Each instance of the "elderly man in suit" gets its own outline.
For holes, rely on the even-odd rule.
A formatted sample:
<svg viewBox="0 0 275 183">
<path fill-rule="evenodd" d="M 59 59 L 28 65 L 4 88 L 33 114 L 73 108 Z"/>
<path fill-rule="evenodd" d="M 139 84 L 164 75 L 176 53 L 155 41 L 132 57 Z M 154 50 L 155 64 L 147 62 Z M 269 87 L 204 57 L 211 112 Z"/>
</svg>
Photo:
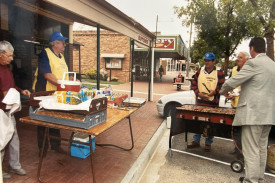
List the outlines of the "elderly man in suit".
<svg viewBox="0 0 275 183">
<path fill-rule="evenodd" d="M 233 123 L 233 126 L 242 126 L 241 138 L 244 158 L 245 162 L 245 177 L 240 177 L 240 182 L 259 183 L 264 183 L 264 174 L 267 157 L 268 136 L 272 125 L 275 125 L 275 70 L 275 62 L 265 55 L 265 39 L 258 37 L 256 37 L 251 40 L 249 44 L 251 59 L 247 61 L 238 74 L 226 81 L 220 91 L 220 94 L 225 94 L 238 86 L 242 88 Z"/>
</svg>

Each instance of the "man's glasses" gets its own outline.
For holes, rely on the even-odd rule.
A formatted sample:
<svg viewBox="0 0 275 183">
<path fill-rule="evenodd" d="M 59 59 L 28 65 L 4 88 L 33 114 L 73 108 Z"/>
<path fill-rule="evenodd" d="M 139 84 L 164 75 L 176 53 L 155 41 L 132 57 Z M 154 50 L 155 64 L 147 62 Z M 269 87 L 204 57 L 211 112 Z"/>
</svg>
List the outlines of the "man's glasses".
<svg viewBox="0 0 275 183">
<path fill-rule="evenodd" d="M 2 52 L 3 54 L 4 55 L 9 58 L 14 58 L 14 55 L 12 54 L 7 54 L 6 52 Z"/>
<path fill-rule="evenodd" d="M 68 44 L 65 42 L 60 41 L 57 43 L 62 44 L 64 45 L 62 46 L 66 46 Z"/>
</svg>

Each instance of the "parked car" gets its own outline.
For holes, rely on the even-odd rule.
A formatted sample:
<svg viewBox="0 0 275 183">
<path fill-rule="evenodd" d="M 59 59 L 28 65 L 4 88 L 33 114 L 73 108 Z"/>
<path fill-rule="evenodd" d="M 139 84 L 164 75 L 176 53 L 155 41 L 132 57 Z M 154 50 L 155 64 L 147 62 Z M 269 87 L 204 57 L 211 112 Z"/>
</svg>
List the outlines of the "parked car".
<svg viewBox="0 0 275 183">
<path fill-rule="evenodd" d="M 192 89 L 188 91 L 185 91 L 169 94 L 162 96 L 157 103 L 157 108 L 159 115 L 165 118 L 169 116 L 171 116 L 171 114 L 175 112 L 176 108 L 176 107 L 181 106 L 184 104 L 195 104 L 195 94 Z M 231 107 L 231 105 L 230 101 L 226 102 L 225 101 L 225 97 L 222 95 L 221 94 L 219 105 L 221 107 Z"/>
</svg>

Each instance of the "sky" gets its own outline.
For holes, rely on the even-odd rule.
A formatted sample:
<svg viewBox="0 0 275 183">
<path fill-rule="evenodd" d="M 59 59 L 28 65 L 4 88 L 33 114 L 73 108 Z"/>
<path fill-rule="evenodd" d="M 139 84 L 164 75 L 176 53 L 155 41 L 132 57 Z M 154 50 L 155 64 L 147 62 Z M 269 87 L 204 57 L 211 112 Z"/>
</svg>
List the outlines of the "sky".
<svg viewBox="0 0 275 183">
<path fill-rule="evenodd" d="M 158 31 L 163 35 L 181 35 L 182 38 L 189 48 L 190 32 L 190 27 L 183 27 L 182 24 L 183 18 L 179 19 L 174 12 L 174 6 L 186 6 L 187 4 L 186 0 L 105 0 L 111 4 L 125 14 L 130 17 L 134 19 L 142 25 L 147 29 L 152 32 Z M 240 51 L 248 51 L 248 41 L 244 41 L 237 49 L 236 54 Z M 193 27 L 192 33 L 191 44 L 194 41 L 196 34 Z M 158 23 L 157 20 L 157 15 L 158 17 Z"/>
<path fill-rule="evenodd" d="M 190 33 L 190 27 L 183 27 L 182 24 L 183 18 L 179 19 L 175 13 L 173 7 L 176 6 L 186 6 L 187 4 L 186 0 L 105 0 L 124 13 L 128 16 L 134 19 L 141 24 L 150 31 L 155 32 L 157 26 L 157 31 L 164 35 L 175 35 L 180 34 L 183 40 L 189 47 Z M 241 45 L 236 49 L 235 54 L 241 51 L 245 51 L 249 53 L 249 49 L 248 47 L 249 41 L 243 41 Z M 196 35 L 193 27 L 192 34 L 191 42 L 192 44 Z M 156 27 L 156 25 L 157 15 L 158 17 L 158 22 Z"/>
<path fill-rule="evenodd" d="M 174 12 L 173 6 L 182 6 L 185 4 L 185 0 L 105 0 L 124 13 L 128 16 L 134 19 L 142 25 L 151 32 L 155 32 L 157 26 L 157 31 L 164 35 L 176 35 L 180 34 L 184 42 L 188 41 L 190 36 L 189 37 L 189 32 L 190 28 L 182 27 L 182 20 L 180 20 Z M 157 15 L 158 17 L 158 23 L 157 20 Z"/>
</svg>

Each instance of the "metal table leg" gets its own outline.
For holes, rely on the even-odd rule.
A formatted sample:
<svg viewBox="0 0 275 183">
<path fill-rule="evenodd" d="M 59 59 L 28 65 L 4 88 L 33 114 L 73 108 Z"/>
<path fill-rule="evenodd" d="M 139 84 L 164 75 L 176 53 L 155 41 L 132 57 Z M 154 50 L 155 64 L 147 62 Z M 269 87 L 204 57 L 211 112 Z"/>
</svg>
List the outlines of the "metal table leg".
<svg viewBox="0 0 275 183">
<path fill-rule="evenodd" d="M 95 173 L 93 165 L 94 164 L 93 161 L 93 153 L 92 144 L 92 140 L 91 135 L 89 135 L 89 139 L 90 153 L 91 164 L 92 174 L 93 183 L 96 183 L 95 177 Z"/>
<path fill-rule="evenodd" d="M 41 169 L 42 167 L 43 157 L 45 146 L 46 140 L 49 135 L 49 128 L 47 127 L 45 127 L 45 129 L 43 137 L 43 141 L 42 148 L 40 154 L 38 169 L 37 173 L 37 177 L 39 181 L 39 182 L 43 183 L 43 182 L 40 176 Z"/>
<path fill-rule="evenodd" d="M 96 145 L 101 146 L 112 146 L 123 150 L 128 151 L 132 150 L 134 147 L 134 143 L 132 131 L 131 122 L 130 116 L 126 117 L 128 118 L 130 131 L 131 140 L 131 144 L 132 143 L 130 148 L 125 148 L 112 144 L 97 144 L 96 142 Z"/>
</svg>

